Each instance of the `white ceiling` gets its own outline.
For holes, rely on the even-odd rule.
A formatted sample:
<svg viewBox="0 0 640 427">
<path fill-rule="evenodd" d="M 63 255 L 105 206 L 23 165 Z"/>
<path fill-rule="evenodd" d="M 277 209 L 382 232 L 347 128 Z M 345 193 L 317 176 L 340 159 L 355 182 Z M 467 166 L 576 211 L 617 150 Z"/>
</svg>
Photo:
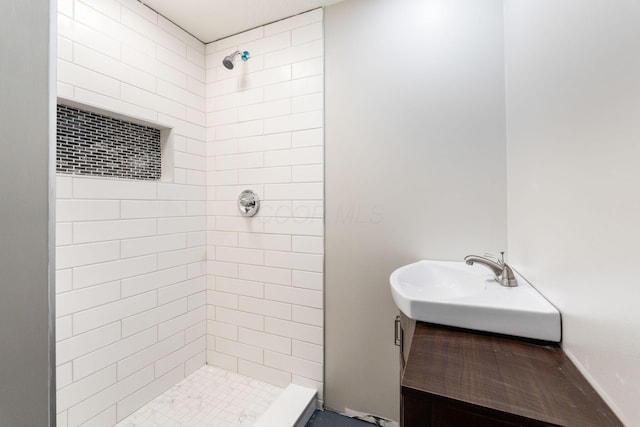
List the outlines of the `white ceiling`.
<svg viewBox="0 0 640 427">
<path fill-rule="evenodd" d="M 340 2 L 341 0 L 178 0 L 139 0 L 172 21 L 202 41 L 207 43 L 269 23 L 276 21 L 316 8 Z"/>
</svg>

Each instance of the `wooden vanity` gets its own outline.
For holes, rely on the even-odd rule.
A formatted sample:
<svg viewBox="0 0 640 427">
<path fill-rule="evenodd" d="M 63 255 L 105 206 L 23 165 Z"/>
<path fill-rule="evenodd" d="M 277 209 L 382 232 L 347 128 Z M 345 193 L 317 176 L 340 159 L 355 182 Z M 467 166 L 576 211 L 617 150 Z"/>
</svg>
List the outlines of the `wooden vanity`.
<svg viewBox="0 0 640 427">
<path fill-rule="evenodd" d="M 547 426 L 619 426 L 623 425 L 568 358 L 558 345 L 474 332 L 413 321 L 403 316 L 401 320 L 402 331 L 401 350 L 401 427 Z"/>
</svg>

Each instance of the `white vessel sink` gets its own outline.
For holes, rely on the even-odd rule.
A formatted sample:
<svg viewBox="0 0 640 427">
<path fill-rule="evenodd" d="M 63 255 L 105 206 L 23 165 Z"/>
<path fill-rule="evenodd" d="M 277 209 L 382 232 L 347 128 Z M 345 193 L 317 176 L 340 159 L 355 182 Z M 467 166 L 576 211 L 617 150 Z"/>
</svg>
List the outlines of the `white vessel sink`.
<svg viewBox="0 0 640 427">
<path fill-rule="evenodd" d="M 461 262 L 423 260 L 399 268 L 390 275 L 390 282 L 393 299 L 400 310 L 408 317 L 415 320 L 482 331 L 491 332 L 548 341 L 559 342 L 561 338 L 561 322 L 560 313 L 534 288 L 515 271 L 518 282 L 518 287 L 504 287 L 494 280 L 494 275 L 489 269 L 477 263 L 471 266 Z"/>
</svg>

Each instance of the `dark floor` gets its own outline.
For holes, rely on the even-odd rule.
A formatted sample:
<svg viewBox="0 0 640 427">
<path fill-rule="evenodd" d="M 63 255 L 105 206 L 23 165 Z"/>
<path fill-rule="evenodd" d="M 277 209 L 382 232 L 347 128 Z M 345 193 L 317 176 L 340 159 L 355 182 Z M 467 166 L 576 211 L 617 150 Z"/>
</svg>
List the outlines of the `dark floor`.
<svg viewBox="0 0 640 427">
<path fill-rule="evenodd" d="M 356 419 L 343 416 L 331 411 L 326 411 L 316 410 L 307 423 L 305 427 L 371 427 L 375 425 L 373 424 Z"/>
</svg>

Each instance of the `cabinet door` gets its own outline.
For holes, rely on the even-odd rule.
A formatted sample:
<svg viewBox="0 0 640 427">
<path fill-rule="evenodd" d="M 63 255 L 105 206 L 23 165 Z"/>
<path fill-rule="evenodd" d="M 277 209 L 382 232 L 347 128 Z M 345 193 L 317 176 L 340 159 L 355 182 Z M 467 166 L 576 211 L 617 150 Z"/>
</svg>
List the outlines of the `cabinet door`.
<svg viewBox="0 0 640 427">
<path fill-rule="evenodd" d="M 430 426 L 437 427 L 466 427 L 470 426 L 479 427 L 506 427 L 523 426 L 520 423 L 516 424 L 496 418 L 492 416 L 470 411 L 468 409 L 446 404 L 438 404 L 432 406 L 431 413 L 431 422 Z"/>
<path fill-rule="evenodd" d="M 524 418 L 511 414 L 493 411 L 460 402 L 452 401 L 415 391 L 404 389 L 401 396 L 401 427 L 526 427 L 551 427 L 550 424 Z"/>
<path fill-rule="evenodd" d="M 432 425 L 431 420 L 431 402 L 420 393 L 408 391 L 403 391 L 401 395 L 401 427 L 428 427 Z"/>
</svg>

